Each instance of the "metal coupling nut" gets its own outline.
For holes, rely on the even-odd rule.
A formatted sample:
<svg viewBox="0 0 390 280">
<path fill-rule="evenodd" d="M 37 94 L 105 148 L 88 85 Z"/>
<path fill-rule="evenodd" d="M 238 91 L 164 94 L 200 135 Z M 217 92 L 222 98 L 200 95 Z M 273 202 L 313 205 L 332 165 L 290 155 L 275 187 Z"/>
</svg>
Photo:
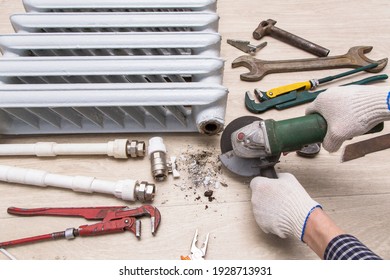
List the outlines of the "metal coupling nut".
<svg viewBox="0 0 390 280">
<path fill-rule="evenodd" d="M 134 192 L 136 199 L 137 200 L 141 202 L 151 202 L 154 200 L 155 192 L 155 185 L 153 184 L 151 184 L 145 181 L 141 181 L 143 182 L 137 182 L 135 186 Z"/>
<path fill-rule="evenodd" d="M 132 158 L 140 157 L 144 157 L 145 156 L 146 146 L 144 141 L 131 140 L 133 141 L 128 141 L 126 148 L 127 155 Z"/>
<path fill-rule="evenodd" d="M 166 155 L 164 152 L 158 151 L 156 152 L 155 152 L 150 155 L 151 165 L 152 174 L 153 178 L 157 181 L 164 181 L 166 178 L 168 174 L 168 167 L 167 162 Z"/>
<path fill-rule="evenodd" d="M 154 137 L 149 140 L 148 153 L 151 163 L 151 170 L 153 178 L 157 181 L 164 181 L 166 178 L 168 174 L 168 167 L 167 160 L 166 156 L 167 152 L 165 145 L 162 138 L 160 137 Z"/>
</svg>

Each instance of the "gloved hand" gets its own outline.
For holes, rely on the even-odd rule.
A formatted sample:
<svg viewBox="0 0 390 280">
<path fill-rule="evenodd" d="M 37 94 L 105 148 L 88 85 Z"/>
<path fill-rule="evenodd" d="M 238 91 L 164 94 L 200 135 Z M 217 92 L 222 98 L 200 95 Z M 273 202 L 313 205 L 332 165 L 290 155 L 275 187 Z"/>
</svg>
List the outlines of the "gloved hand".
<svg viewBox="0 0 390 280">
<path fill-rule="evenodd" d="M 288 173 L 278 173 L 278 179 L 272 179 L 264 177 L 257 177 L 253 179 L 250 184 L 252 191 L 252 206 L 256 222 L 265 233 L 272 233 L 277 235 L 282 238 L 290 236 L 294 236 L 303 241 L 304 232 L 307 219 L 314 209 L 322 206 L 312 199 L 293 175 Z"/>
<path fill-rule="evenodd" d="M 379 123 L 390 119 L 390 87 L 363 85 L 351 85 L 346 86 L 331 88 L 321 93 L 307 108 L 306 114 L 317 113 L 321 114 L 326 120 L 328 127 L 327 133 L 324 139 L 323 144 L 324 149 L 330 152 L 334 152 L 338 150 L 344 141 L 363 134 L 367 132 Z"/>
</svg>

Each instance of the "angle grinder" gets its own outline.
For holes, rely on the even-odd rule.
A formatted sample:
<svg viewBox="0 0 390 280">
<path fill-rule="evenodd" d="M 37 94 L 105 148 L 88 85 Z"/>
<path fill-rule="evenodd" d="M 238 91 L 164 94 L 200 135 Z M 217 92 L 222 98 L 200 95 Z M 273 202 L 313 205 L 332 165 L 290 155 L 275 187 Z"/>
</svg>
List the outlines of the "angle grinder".
<svg viewBox="0 0 390 280">
<path fill-rule="evenodd" d="M 324 118 L 319 114 L 311 114 L 305 116 L 278 121 L 272 119 L 264 120 L 260 118 L 252 116 L 246 116 L 237 118 L 227 125 L 222 134 L 220 144 L 221 152 L 220 159 L 222 163 L 227 169 L 236 174 L 247 177 L 258 176 L 262 176 L 272 178 L 278 178 L 274 168 L 282 153 L 290 152 L 299 150 L 306 145 L 315 143 L 322 142 L 327 132 L 327 124 Z M 369 133 L 378 132 L 383 129 L 383 122 L 369 131 Z"/>
</svg>

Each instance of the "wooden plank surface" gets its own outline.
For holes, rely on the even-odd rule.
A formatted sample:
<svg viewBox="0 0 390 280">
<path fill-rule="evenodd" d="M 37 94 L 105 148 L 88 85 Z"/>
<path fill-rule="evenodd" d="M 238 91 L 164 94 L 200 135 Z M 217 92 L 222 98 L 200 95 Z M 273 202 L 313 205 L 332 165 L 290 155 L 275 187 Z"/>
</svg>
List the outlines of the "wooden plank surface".
<svg viewBox="0 0 390 280">
<path fill-rule="evenodd" d="M 10 248 L 9 252 L 21 259 L 179 259 L 181 255 L 189 253 L 190 244 L 196 228 L 201 242 L 209 231 L 210 237 L 207 259 L 319 259 L 304 243 L 291 239 L 282 240 L 275 236 L 264 234 L 256 224 L 251 210 L 249 180 L 235 176 L 222 169 L 212 176 L 227 185 L 214 190 L 215 200 L 210 202 L 203 194 L 205 189 L 194 187 L 186 159 L 207 152 L 210 160 L 202 168 L 218 168 L 219 136 L 209 137 L 195 134 L 162 134 L 170 155 L 179 157 L 179 166 L 182 177 L 176 180 L 169 178 L 165 183 L 157 183 L 157 195 L 153 205 L 159 208 L 162 214 L 162 223 L 156 236 L 150 235 L 148 219 L 143 220 L 142 240 L 138 241 L 131 233 L 126 233 L 87 238 L 79 238 L 72 241 L 63 240 Z M 224 84 L 229 90 L 226 124 L 238 117 L 251 114 L 244 108 L 244 92 L 256 88 L 267 89 L 284 84 L 338 73 L 343 70 L 318 71 L 269 75 L 259 82 L 252 83 L 240 81 L 239 76 L 246 68 L 231 69 L 231 62 L 243 53 L 226 43 L 227 39 L 249 40 L 253 43 L 257 43 L 251 36 L 260 21 L 270 18 L 278 21 L 277 26 L 331 49 L 330 55 L 344 54 L 351 46 L 366 45 L 375 46 L 368 56 L 374 60 L 390 55 L 390 4 L 388 0 L 358 1 L 318 1 L 314 0 L 292 1 L 282 1 L 218 0 L 218 13 L 220 17 L 219 30 L 222 36 L 221 57 L 225 59 Z M 295 175 L 313 198 L 318 201 L 343 229 L 356 236 L 374 251 L 386 259 L 390 259 L 390 242 L 388 233 L 390 228 L 390 160 L 390 150 L 368 155 L 363 158 L 340 164 L 340 151 L 332 154 L 322 150 L 315 159 L 300 158 L 294 153 L 283 156 L 277 168 L 279 172 L 289 172 Z M 43 188 L 4 183 L 0 183 L 0 241 L 57 231 L 89 223 L 80 218 L 31 217 L 27 218 L 8 215 L 5 210 L 10 206 L 27 207 L 63 207 L 121 205 L 127 204 L 111 196 L 84 194 L 53 188 Z M 62 157 L 48 159 L 28 157 L 4 157 L 0 159 L 0 164 L 39 169 L 61 174 L 92 176 L 108 180 L 116 180 L 129 178 L 153 181 L 150 171 L 150 161 L 146 158 L 139 160 L 118 160 L 97 156 L 93 157 Z M 2 137 L 0 143 L 34 143 L 39 141 L 74 142 L 104 142 L 117 138 L 126 138 L 146 141 L 157 134 L 130 134 L 126 135 L 89 135 L 22 137 Z M 268 60 L 314 57 L 309 54 L 283 43 L 267 37 L 268 46 L 257 53 L 256 57 Z M 1 0 L 0 5 L 0 34 L 13 33 L 8 17 L 14 13 L 24 13 L 21 1 Z M 270 110 L 260 117 L 278 120 L 304 115 L 305 105 L 283 111 Z M 348 80 L 344 79 L 331 85 L 338 85 Z M 383 133 L 390 133 L 388 123 Z M 390 74 L 388 66 L 382 73 Z M 359 79 L 370 75 L 360 74 Z M 137 207 L 138 203 L 126 205 Z M 0 254 L 0 259 L 6 258 Z"/>
</svg>

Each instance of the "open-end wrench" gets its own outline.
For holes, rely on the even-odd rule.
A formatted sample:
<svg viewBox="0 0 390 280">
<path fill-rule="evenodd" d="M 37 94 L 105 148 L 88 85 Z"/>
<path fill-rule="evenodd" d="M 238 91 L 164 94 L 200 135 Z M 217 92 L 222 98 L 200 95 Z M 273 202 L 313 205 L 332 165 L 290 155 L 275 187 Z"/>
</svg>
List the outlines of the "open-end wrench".
<svg viewBox="0 0 390 280">
<path fill-rule="evenodd" d="M 251 71 L 240 75 L 241 80 L 248 81 L 258 81 L 268 74 L 273 73 L 295 72 L 317 70 L 343 68 L 356 68 L 377 62 L 378 66 L 374 68 L 366 70 L 367 72 L 376 73 L 381 71 L 387 64 L 389 58 L 386 58 L 376 61 L 370 59 L 365 56 L 365 54 L 371 51 L 373 47 L 371 46 L 356 46 L 349 49 L 347 53 L 343 55 L 315 58 L 288 60 L 279 60 L 269 61 L 257 59 L 252 56 L 246 55 L 239 57 L 232 62 L 232 67 L 234 68 L 242 66 L 247 68 Z"/>
</svg>

